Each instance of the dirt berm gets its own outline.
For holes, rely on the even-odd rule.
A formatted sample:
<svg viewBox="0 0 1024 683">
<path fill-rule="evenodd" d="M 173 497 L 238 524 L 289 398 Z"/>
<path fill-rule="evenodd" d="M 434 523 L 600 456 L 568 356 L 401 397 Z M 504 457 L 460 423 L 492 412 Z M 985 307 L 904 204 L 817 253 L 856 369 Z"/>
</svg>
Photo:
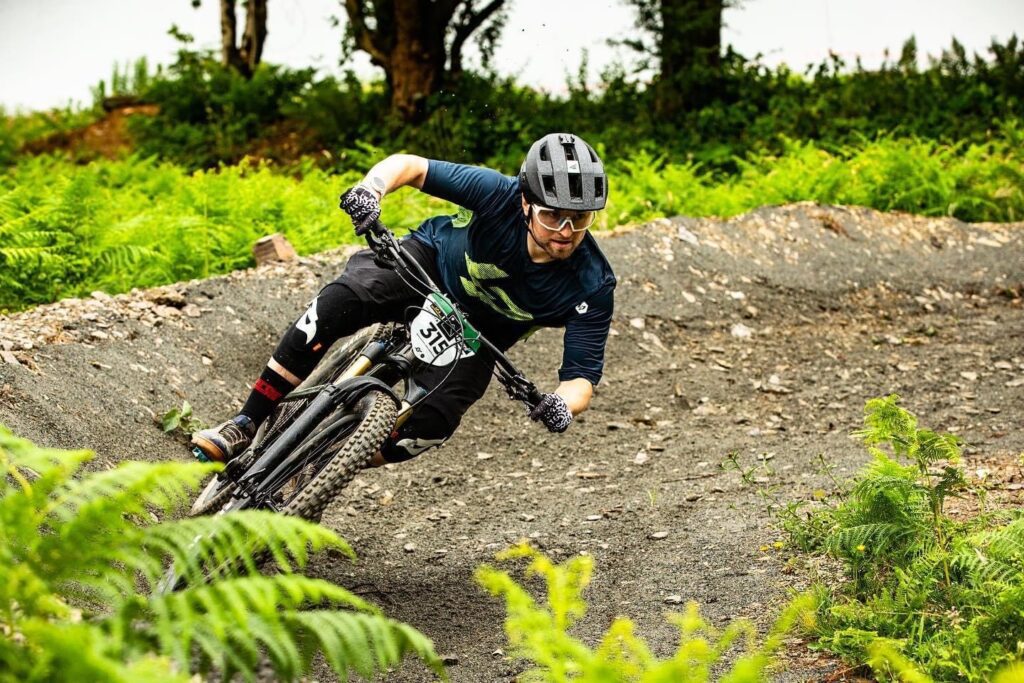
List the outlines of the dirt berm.
<svg viewBox="0 0 1024 683">
<path fill-rule="evenodd" d="M 1024 397 L 1024 232 L 1021 225 L 970 225 L 956 221 L 804 204 L 763 209 L 729 220 L 675 218 L 606 236 L 600 240 L 620 279 L 605 376 L 591 408 L 565 435 L 549 435 L 492 387 L 447 445 L 410 463 L 365 473 L 327 513 L 324 522 L 350 540 L 361 557 L 358 565 L 326 558 L 312 572 L 347 586 L 425 632 L 449 659 L 454 682 L 510 681 L 524 666 L 504 656 L 503 608 L 473 584 L 472 570 L 524 536 L 557 559 L 585 551 L 597 559 L 587 615 L 577 632 L 592 643 L 616 614 L 629 615 L 660 656 L 672 653 L 678 636 L 663 614 L 695 599 L 716 624 L 741 615 L 767 625 L 792 587 L 806 586 L 808 575 L 792 564 L 768 513 L 765 494 L 782 501 L 809 499 L 815 490 L 833 488 L 820 470 L 819 453 L 840 478 L 851 475 L 868 457 L 847 434 L 860 423 L 865 399 L 895 392 L 931 428 L 956 432 L 968 443 L 968 472 L 993 471 L 1004 500 L 1020 503 L 1016 456 L 1024 450 L 1021 416 Z M 204 423 L 218 422 L 237 408 L 283 330 L 322 283 L 338 273 L 345 255 L 339 252 L 154 291 L 67 301 L 0 319 L 0 422 L 44 445 L 96 449 L 98 468 L 126 459 L 187 459 L 184 439 L 162 434 L 152 417 L 188 399 Z M 560 334 L 548 329 L 515 349 L 511 356 L 545 389 L 553 388 L 560 357 Z M 779 679 L 818 680 L 831 668 L 792 640 Z M 425 681 L 425 671 L 411 663 L 388 680 Z M 751 472 L 746 480 L 721 464 L 732 454 Z"/>
</svg>

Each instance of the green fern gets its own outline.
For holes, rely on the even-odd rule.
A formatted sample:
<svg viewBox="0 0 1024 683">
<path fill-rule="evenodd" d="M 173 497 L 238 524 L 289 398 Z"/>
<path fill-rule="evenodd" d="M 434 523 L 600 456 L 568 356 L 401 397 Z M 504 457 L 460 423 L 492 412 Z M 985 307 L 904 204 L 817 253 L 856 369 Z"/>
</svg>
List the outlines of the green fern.
<svg viewBox="0 0 1024 683">
<path fill-rule="evenodd" d="M 197 463 L 124 463 L 113 469 L 74 478 L 92 453 L 38 448 L 0 429 L 0 539 L 0 680 L 188 681 L 191 674 L 217 670 L 227 677 L 237 672 L 250 679 L 264 657 L 270 661 L 281 680 L 294 680 L 308 671 L 314 654 L 320 652 L 343 679 L 354 673 L 367 678 L 398 664 L 407 653 L 418 655 L 442 678 L 445 672 L 428 639 L 410 627 L 384 617 L 378 609 L 338 585 L 294 573 L 308 564 L 313 553 L 329 550 L 355 557 L 350 547 L 329 530 L 293 517 L 250 511 L 221 516 L 159 521 L 183 505 L 211 468 Z M 162 595 L 154 590 L 169 564 L 188 581 L 186 589 Z M 279 572 L 272 577 L 256 572 L 255 556 L 268 556 Z"/>
<path fill-rule="evenodd" d="M 658 659 L 635 633 L 634 623 L 623 616 L 615 619 L 594 650 L 567 632 L 585 615 L 586 604 L 581 594 L 590 581 L 594 562 L 589 556 L 574 556 L 559 566 L 524 542 L 499 554 L 500 561 L 524 559 L 529 561 L 524 573 L 543 578 L 547 591 L 545 602 L 541 605 L 507 573 L 486 565 L 477 570 L 476 579 L 490 594 L 504 599 L 507 613 L 505 628 L 513 656 L 532 662 L 536 666 L 517 679 L 526 682 L 564 683 L 570 681 L 593 683 L 654 683 L 701 682 L 711 680 L 713 670 L 722 669 L 723 658 L 742 640 L 745 650 L 718 680 L 734 683 L 760 682 L 782 640 L 802 621 L 804 627 L 811 627 L 815 600 L 809 594 L 794 599 L 776 621 L 764 643 L 755 647 L 756 631 L 750 622 L 743 620 L 732 623 L 723 631 L 718 631 L 702 618 L 695 603 L 688 604 L 686 613 L 669 615 L 668 619 L 680 630 L 680 643 L 674 656 L 664 660 Z"/>
<path fill-rule="evenodd" d="M 916 417 L 898 405 L 899 398 L 895 395 L 867 401 L 864 428 L 855 433 L 866 445 L 872 458 L 838 506 L 820 510 L 805 524 L 824 536 L 819 547 L 842 562 L 850 581 L 830 589 L 821 586 L 822 605 L 819 635 L 822 646 L 858 662 L 869 663 L 880 676 L 890 680 L 945 680 L 990 681 L 1000 668 L 1024 657 L 1024 517 L 1017 511 L 984 514 L 966 522 L 950 518 L 943 509 L 949 496 L 972 496 L 960 466 L 960 441 L 956 437 L 920 428 Z"/>
</svg>

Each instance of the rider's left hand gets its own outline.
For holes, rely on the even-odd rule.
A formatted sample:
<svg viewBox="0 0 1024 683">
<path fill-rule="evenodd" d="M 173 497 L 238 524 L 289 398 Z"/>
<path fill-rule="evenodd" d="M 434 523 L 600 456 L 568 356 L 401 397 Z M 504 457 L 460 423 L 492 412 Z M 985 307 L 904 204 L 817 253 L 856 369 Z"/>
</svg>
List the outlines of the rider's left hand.
<svg viewBox="0 0 1024 683">
<path fill-rule="evenodd" d="M 549 431 L 560 433 L 565 431 L 573 421 L 573 416 L 566 402 L 560 395 L 553 393 L 546 393 L 529 415 L 532 420 L 541 421 Z"/>
</svg>

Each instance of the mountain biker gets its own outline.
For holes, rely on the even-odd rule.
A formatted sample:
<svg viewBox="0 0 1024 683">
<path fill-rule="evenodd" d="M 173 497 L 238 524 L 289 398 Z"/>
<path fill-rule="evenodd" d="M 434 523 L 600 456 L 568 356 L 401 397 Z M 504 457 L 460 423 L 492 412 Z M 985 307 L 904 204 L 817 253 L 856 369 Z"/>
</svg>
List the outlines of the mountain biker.
<svg viewBox="0 0 1024 683">
<path fill-rule="evenodd" d="M 467 313 L 474 326 L 503 352 L 539 327 L 565 327 L 559 385 L 529 413 L 553 432 L 564 432 L 577 414 L 586 410 L 602 374 L 605 347 L 612 317 L 615 275 L 588 229 L 607 200 L 608 185 L 604 167 L 592 146 L 573 134 L 549 134 L 532 144 L 518 176 L 505 176 L 493 170 L 402 154 L 393 155 L 376 164 L 361 182 L 340 196 L 340 207 L 351 217 L 357 235 L 364 235 L 379 217 L 383 196 L 407 185 L 463 207 L 457 216 L 437 216 L 427 220 L 401 242 L 436 284 Z M 227 461 L 245 450 L 281 398 L 308 376 L 334 342 L 374 323 L 404 320 L 409 307 L 423 306 L 423 297 L 406 285 L 395 271 L 378 265 L 370 249 L 353 254 L 340 277 L 323 287 L 302 315 L 287 330 L 237 417 L 193 435 L 192 443 L 208 460 Z M 427 390 L 446 380 L 383 445 L 370 464 L 404 461 L 444 442 L 455 431 L 467 409 L 482 396 L 490 380 L 494 362 L 486 351 L 457 360 L 455 368 L 429 366 L 415 377 Z"/>
</svg>

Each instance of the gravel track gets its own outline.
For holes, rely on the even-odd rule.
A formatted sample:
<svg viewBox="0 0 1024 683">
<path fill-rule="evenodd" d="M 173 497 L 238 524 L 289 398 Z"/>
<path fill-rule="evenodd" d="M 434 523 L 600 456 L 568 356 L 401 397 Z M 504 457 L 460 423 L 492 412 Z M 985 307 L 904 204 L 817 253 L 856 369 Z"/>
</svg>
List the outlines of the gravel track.
<svg viewBox="0 0 1024 683">
<path fill-rule="evenodd" d="M 472 584 L 473 569 L 524 536 L 558 559 L 586 551 L 597 560 L 588 613 L 577 633 L 593 642 L 618 613 L 632 617 L 657 654 L 669 655 L 678 637 L 664 618 L 668 599 L 697 600 L 716 624 L 742 614 L 765 626 L 793 588 L 807 585 L 808 574 L 787 564 L 788 550 L 762 550 L 780 538 L 762 495 L 768 491 L 782 500 L 805 499 L 830 484 L 817 466 L 820 453 L 840 477 L 852 474 L 867 458 L 847 434 L 859 424 L 864 400 L 893 392 L 930 428 L 958 432 L 967 443 L 968 469 L 981 465 L 1001 473 L 1004 499 L 1020 504 L 1016 456 L 1024 450 L 1021 409 L 1024 404 L 1024 230 L 1020 224 L 982 225 L 806 204 L 758 210 L 731 220 L 676 218 L 606 235 L 601 242 L 620 279 L 606 375 L 590 410 L 564 435 L 548 435 L 492 387 L 448 444 L 410 463 L 364 472 L 324 514 L 324 522 L 350 540 L 362 559 L 356 565 L 325 557 L 311 572 L 347 586 L 425 632 L 451 661 L 453 681 L 511 681 L 523 666 L 503 656 L 502 607 Z M 322 282 L 335 278 L 347 254 L 340 252 L 145 292 L 62 302 L 0 319 L 0 420 L 21 435 L 48 446 L 93 448 L 100 454 L 90 467 L 109 467 L 121 459 L 188 459 L 184 438 L 162 434 L 152 418 L 188 398 L 200 419 L 211 424 L 237 408 L 280 335 Z M 510 354 L 544 388 L 553 387 L 560 356 L 560 334 L 545 329 Z M 832 667 L 792 641 L 779 680 L 820 680 Z M 426 672 L 412 662 L 386 680 L 427 681 Z M 721 466 L 731 453 L 753 471 L 750 483 Z"/>
</svg>

